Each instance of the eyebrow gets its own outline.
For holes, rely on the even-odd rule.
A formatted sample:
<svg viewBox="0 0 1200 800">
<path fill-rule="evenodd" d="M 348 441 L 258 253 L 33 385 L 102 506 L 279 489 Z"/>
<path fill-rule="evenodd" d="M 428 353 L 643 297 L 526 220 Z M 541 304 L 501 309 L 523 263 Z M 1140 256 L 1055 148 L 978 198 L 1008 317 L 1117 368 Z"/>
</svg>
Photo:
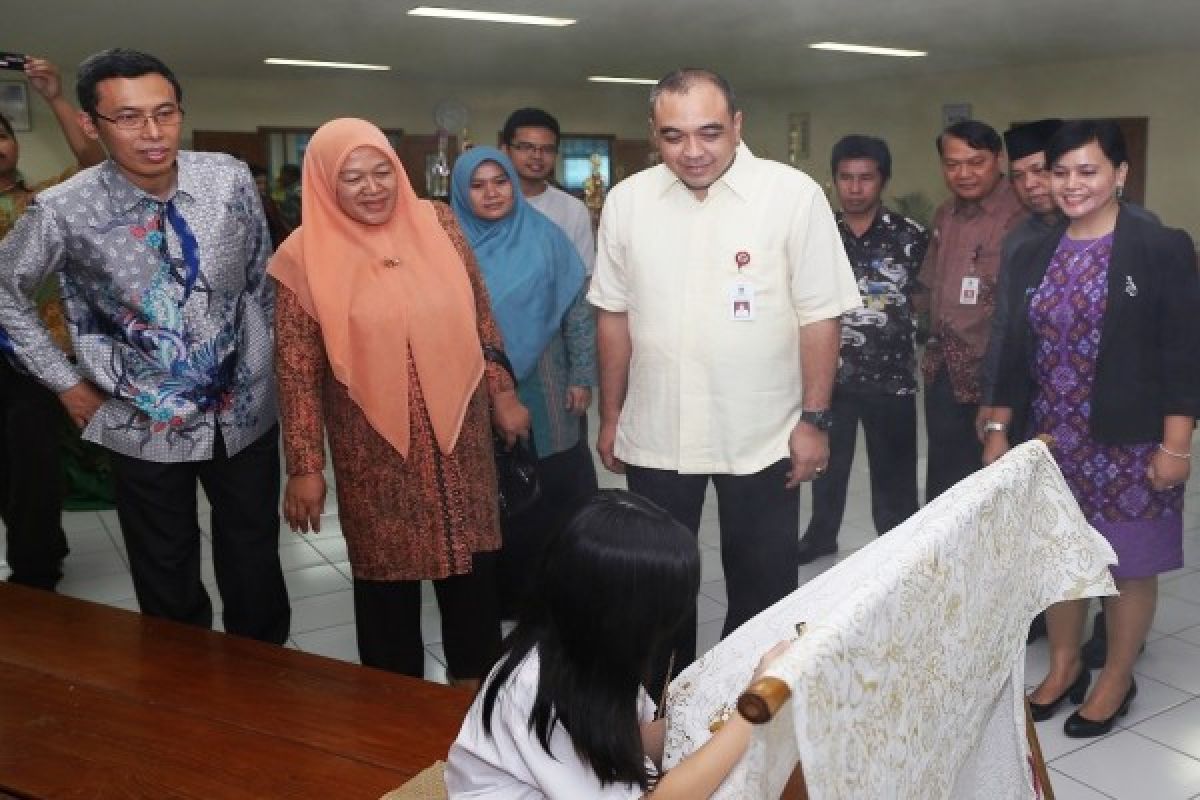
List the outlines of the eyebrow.
<svg viewBox="0 0 1200 800">
<path fill-rule="evenodd" d="M 716 122 L 712 122 L 701 126 L 695 131 L 699 133 L 720 133 L 726 131 L 726 126 L 722 123 Z M 681 129 L 669 126 L 665 126 L 657 130 L 660 135 L 675 133 L 682 134 L 686 132 Z"/>
<path fill-rule="evenodd" d="M 111 113 L 120 113 L 126 111 L 143 112 L 148 108 L 155 111 L 169 107 L 174 107 L 178 105 L 175 101 L 164 101 L 152 106 L 135 106 L 127 105 L 118 107 Z"/>
</svg>

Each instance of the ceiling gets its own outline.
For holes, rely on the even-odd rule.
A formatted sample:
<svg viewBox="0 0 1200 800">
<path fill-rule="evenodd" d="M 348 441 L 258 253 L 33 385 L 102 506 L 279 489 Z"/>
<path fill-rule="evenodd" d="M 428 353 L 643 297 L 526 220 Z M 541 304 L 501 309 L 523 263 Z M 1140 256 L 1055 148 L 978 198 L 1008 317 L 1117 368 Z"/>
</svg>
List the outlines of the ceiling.
<svg viewBox="0 0 1200 800">
<path fill-rule="evenodd" d="M 267 56 L 380 63 L 394 67 L 388 78 L 408 81 L 436 76 L 445 82 L 550 87 L 573 86 L 595 73 L 655 78 L 678 66 L 701 65 L 721 70 L 743 92 L 839 81 L 898 77 L 1016 63 L 1055 62 L 1200 49 L 1200 2 L 1193 0 L 1008 0 L 991 4 L 980 0 L 426 0 L 424 4 L 573 17 L 579 24 L 561 29 L 417 18 L 405 14 L 421 0 L 206 0 L 197 3 L 186 0 L 0 0 L 0 49 L 47 55 L 68 71 L 88 53 L 118 44 L 157 54 L 183 76 L 272 78 L 313 77 L 314 70 L 262 65 Z M 825 40 L 928 50 L 929 58 L 901 59 L 812 51 L 805 45 Z"/>
</svg>

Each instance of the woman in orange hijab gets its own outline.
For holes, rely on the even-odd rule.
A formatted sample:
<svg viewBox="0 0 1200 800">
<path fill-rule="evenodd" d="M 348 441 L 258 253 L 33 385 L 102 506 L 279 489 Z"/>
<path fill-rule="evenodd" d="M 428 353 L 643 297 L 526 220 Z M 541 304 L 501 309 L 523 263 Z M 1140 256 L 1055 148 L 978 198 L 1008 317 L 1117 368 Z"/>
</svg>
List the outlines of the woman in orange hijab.
<svg viewBox="0 0 1200 800">
<path fill-rule="evenodd" d="M 447 206 L 419 201 L 383 132 L 364 120 L 334 119 L 313 135 L 303 162 L 303 225 L 283 243 L 268 269 L 277 282 L 276 355 L 287 475 L 283 514 L 296 532 L 319 531 L 325 495 L 324 433 L 328 432 L 341 524 L 353 573 L 356 627 L 361 663 L 422 678 L 424 659 L 420 622 L 420 580 L 432 579 L 440 607 L 449 675 L 458 682 L 478 684 L 499 652 L 500 628 L 495 586 L 495 552 L 500 546 L 491 425 L 509 441 L 528 433 L 529 417 L 504 369 L 483 360 L 482 346 L 503 347 L 474 258 Z"/>
</svg>

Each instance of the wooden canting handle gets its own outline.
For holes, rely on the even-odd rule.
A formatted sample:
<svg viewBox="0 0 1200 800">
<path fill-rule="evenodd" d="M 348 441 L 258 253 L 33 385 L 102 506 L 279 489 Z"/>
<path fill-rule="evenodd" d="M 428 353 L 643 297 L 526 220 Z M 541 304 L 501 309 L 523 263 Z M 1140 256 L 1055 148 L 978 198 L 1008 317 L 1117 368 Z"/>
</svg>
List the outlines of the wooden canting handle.
<svg viewBox="0 0 1200 800">
<path fill-rule="evenodd" d="M 791 696 L 791 690 L 787 683 L 778 678 L 768 676 L 755 681 L 738 697 L 737 708 L 742 717 L 753 724 L 764 724 L 770 721 L 778 710 Z"/>
</svg>

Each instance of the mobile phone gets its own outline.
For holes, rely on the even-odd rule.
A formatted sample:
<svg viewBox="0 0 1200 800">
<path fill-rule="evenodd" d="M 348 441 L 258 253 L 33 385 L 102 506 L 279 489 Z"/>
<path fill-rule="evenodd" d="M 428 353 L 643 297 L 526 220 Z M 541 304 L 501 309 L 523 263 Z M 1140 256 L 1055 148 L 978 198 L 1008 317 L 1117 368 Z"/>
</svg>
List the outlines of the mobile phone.
<svg viewBox="0 0 1200 800">
<path fill-rule="evenodd" d="M 18 53 L 0 52 L 0 69 L 4 69 L 23 72 L 28 59 L 26 55 Z"/>
</svg>

